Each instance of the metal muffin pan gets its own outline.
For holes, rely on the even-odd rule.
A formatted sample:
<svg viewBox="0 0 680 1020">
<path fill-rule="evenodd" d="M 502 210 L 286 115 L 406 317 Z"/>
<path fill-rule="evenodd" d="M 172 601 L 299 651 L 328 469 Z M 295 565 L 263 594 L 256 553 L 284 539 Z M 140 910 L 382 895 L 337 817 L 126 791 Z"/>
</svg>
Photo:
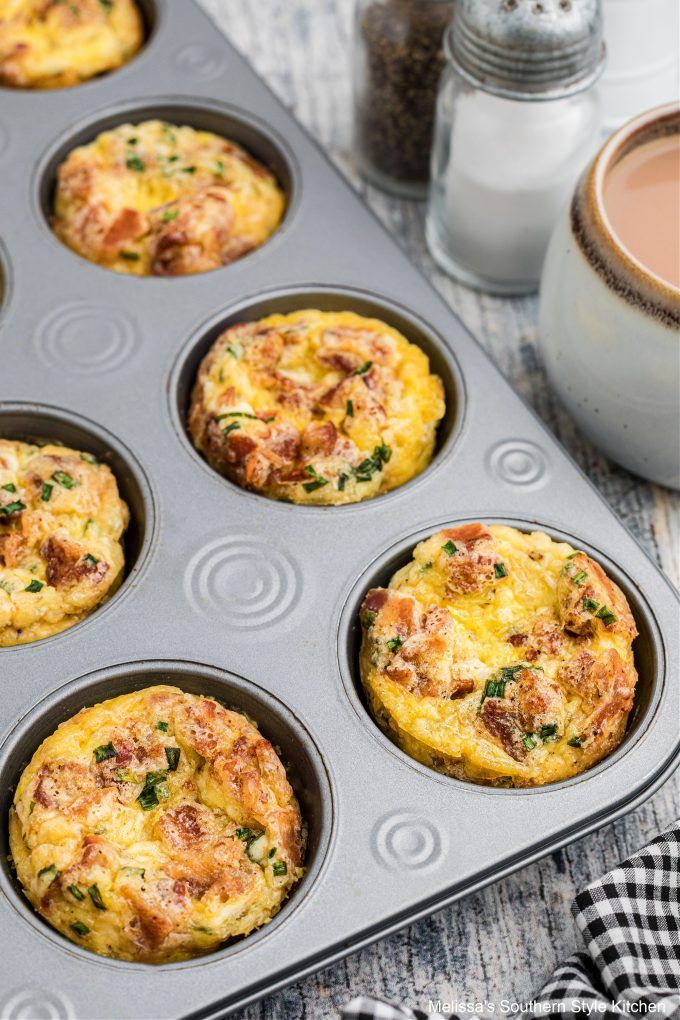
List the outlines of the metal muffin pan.
<svg viewBox="0 0 680 1020">
<path fill-rule="evenodd" d="M 253 715 L 287 761 L 311 830 L 307 874 L 271 925 L 206 957 L 156 968 L 100 958 L 64 939 L 32 912 L 4 860 L 0 872 L 0 1017 L 216 1019 L 524 865 L 633 808 L 667 779 L 678 759 L 678 608 L 672 588 L 548 432 L 508 386 L 452 313 L 278 102 L 193 3 L 155 0 L 152 33 L 144 52 L 119 72 L 76 88 L 40 93 L 0 90 L 0 166 L 4 196 L 0 250 L 7 283 L 0 321 L 0 435 L 62 440 L 101 455 L 112 464 L 132 511 L 127 577 L 115 596 L 83 623 L 51 639 L 0 651 L 0 781 L 3 839 L 14 783 L 42 738 L 79 707 L 156 680 L 203 691 Z M 599 558 L 631 600 L 641 633 L 635 646 L 641 683 L 627 739 L 610 758 L 580 778 L 534 790 L 493 790 L 442 777 L 406 757 L 381 734 L 362 706 L 356 663 L 356 609 L 365 588 L 387 579 L 421 537 L 447 524 L 471 519 L 500 520 L 566 537 Z M 221 326 L 242 317 L 308 305 L 377 313 L 423 346 L 446 385 L 449 406 L 432 466 L 403 488 L 363 504 L 334 508 L 298 507 L 247 493 L 215 474 L 190 447 L 183 421 L 194 369 Z M 231 266 L 204 275 L 167 280 L 125 277 L 81 260 L 51 235 L 46 219 L 56 162 L 71 146 L 134 116 L 166 115 L 227 132 L 275 167 L 290 197 L 285 223 L 266 245 Z"/>
</svg>

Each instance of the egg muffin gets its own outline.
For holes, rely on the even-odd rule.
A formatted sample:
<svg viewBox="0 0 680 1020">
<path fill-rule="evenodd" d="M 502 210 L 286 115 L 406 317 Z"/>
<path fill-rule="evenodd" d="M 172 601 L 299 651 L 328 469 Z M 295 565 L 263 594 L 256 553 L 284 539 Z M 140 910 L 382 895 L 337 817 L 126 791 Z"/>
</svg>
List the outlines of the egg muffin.
<svg viewBox="0 0 680 1020">
<path fill-rule="evenodd" d="M 475 523 L 441 531 L 415 547 L 412 561 L 393 576 L 388 587 L 368 591 L 360 612 L 363 635 L 359 666 L 369 705 L 379 725 L 408 755 L 447 775 L 484 784 L 524 787 L 540 785 L 578 775 L 612 752 L 623 739 L 637 681 L 632 645 L 637 630 L 625 596 L 591 557 L 540 532 L 526 533 L 504 526 Z"/>
<path fill-rule="evenodd" d="M 0 647 L 25 643 L 51 636 L 80 622 L 115 591 L 122 579 L 125 564 L 122 537 L 129 521 L 128 507 L 120 497 L 115 477 L 107 465 L 98 462 L 92 455 L 53 444 L 40 447 L 17 441 L 0 439 Z"/>
<path fill-rule="evenodd" d="M 70 248 L 88 260 L 118 272 L 143 276 L 173 276 L 203 272 L 231 263 L 263 244 L 279 225 L 285 208 L 285 196 L 273 174 L 236 143 L 207 131 L 151 120 L 134 125 L 124 124 L 100 134 L 94 141 L 72 151 L 58 169 L 52 226 L 57 236 Z"/>
<path fill-rule="evenodd" d="M 135 0 L 0 0 L 0 85 L 21 88 L 45 89 L 71 86 L 121 66 L 135 55 L 144 41 L 144 24 Z"/>
<path fill-rule="evenodd" d="M 305 836 L 299 807 L 278 754 L 250 720 L 209 698 L 192 695 L 172 686 L 154 686 L 88 707 L 59 726 L 40 746 L 18 782 L 9 821 L 10 847 L 19 880 L 35 909 L 64 936 L 96 953 L 125 960 L 157 964 L 187 959 L 213 951 L 228 939 L 248 933 L 270 921 L 301 876 Z"/>
<path fill-rule="evenodd" d="M 422 350 L 385 322 L 353 313 L 304 310 L 231 326 L 219 336 L 200 366 L 189 413 L 189 430 L 196 447 L 216 470 L 239 485 L 269 497 L 301 504 L 340 505 L 368 499 L 392 490 L 422 472 L 433 456 L 437 427 L 445 411 L 442 381 L 430 371 L 428 358 Z"/>
</svg>

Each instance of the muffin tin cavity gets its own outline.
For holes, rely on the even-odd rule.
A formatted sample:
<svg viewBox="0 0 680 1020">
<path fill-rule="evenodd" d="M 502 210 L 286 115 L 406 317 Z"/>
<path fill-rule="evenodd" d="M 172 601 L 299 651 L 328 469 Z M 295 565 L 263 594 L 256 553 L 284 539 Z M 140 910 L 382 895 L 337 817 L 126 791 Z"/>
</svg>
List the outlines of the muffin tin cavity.
<svg viewBox="0 0 680 1020">
<path fill-rule="evenodd" d="M 665 672 L 664 648 L 656 620 L 642 593 L 627 574 L 596 548 L 578 538 L 539 522 L 486 516 L 483 523 L 508 525 L 524 532 L 542 531 L 555 541 L 567 542 L 600 563 L 607 574 L 623 591 L 628 601 L 639 633 L 633 644 L 638 679 L 634 702 L 623 741 L 612 753 L 592 768 L 579 775 L 563 781 L 530 788 L 515 789 L 481 786 L 436 772 L 407 755 L 384 734 L 369 711 L 360 675 L 359 656 L 362 637 L 359 613 L 366 592 L 373 587 L 387 587 L 394 573 L 411 561 L 413 549 L 418 543 L 445 528 L 455 527 L 478 518 L 469 518 L 439 522 L 403 539 L 372 563 L 352 588 L 341 615 L 338 640 L 338 653 L 344 688 L 354 710 L 364 726 L 368 727 L 383 747 L 409 766 L 436 781 L 452 784 L 479 792 L 506 796 L 534 794 L 567 786 L 589 779 L 619 760 L 646 732 L 660 703 Z"/>
<path fill-rule="evenodd" d="M 96 618 L 125 593 L 130 578 L 140 572 L 151 546 L 155 520 L 154 503 L 150 487 L 144 471 L 130 451 L 104 429 L 71 413 L 56 408 L 16 403 L 1 403 L 0 408 L 0 438 L 17 440 L 37 445 L 60 444 L 92 455 L 109 466 L 116 479 L 120 495 L 130 509 L 130 521 L 123 538 L 125 557 L 125 575 L 122 584 L 113 596 L 84 620 L 63 632 L 40 642 L 54 640 L 86 625 L 91 619 Z M 35 643 L 0 649 L 0 654 L 32 647 Z"/>
<path fill-rule="evenodd" d="M 210 666 L 190 662 L 154 660 L 112 666 L 76 679 L 42 701 L 14 729 L 0 750 L 1 817 L 7 818 L 16 785 L 22 772 L 39 746 L 59 725 L 82 709 L 126 693 L 161 684 L 176 686 L 192 694 L 210 696 L 228 708 L 245 714 L 273 745 L 286 769 L 307 827 L 307 844 L 304 862 L 305 874 L 273 920 L 248 936 L 234 940 L 215 952 L 188 962 L 155 965 L 164 969 L 200 966 L 250 946 L 278 928 L 293 911 L 302 906 L 322 868 L 331 843 L 334 815 L 331 782 L 320 752 L 305 726 L 277 699 L 243 678 Z M 136 965 L 98 956 L 73 946 L 33 911 L 23 895 L 7 857 L 9 850 L 5 825 L 0 884 L 4 893 L 28 923 L 59 945 L 103 966 L 132 967 Z"/>
<path fill-rule="evenodd" d="M 420 474 L 391 492 L 360 502 L 338 507 L 303 507 L 307 510 L 323 512 L 344 512 L 370 506 L 391 498 L 428 478 L 451 454 L 461 430 L 465 409 L 465 391 L 462 374 L 454 354 L 441 337 L 422 320 L 402 306 L 369 292 L 342 288 L 315 287 L 271 291 L 227 309 L 200 327 L 190 339 L 173 368 L 169 385 L 170 411 L 178 436 L 193 458 L 214 476 L 221 478 L 231 490 L 261 501 L 268 498 L 240 489 L 236 484 L 214 472 L 195 448 L 187 430 L 187 420 L 193 387 L 201 361 L 220 334 L 235 323 L 256 321 L 273 314 L 286 314 L 305 309 L 315 309 L 325 312 L 349 311 L 368 318 L 380 319 L 400 332 L 410 341 L 421 348 L 429 358 L 431 372 L 439 376 L 444 386 L 446 409 L 438 428 L 435 449 L 431 462 Z M 293 504 L 278 504 L 297 509 Z"/>
<path fill-rule="evenodd" d="M 285 196 L 285 209 L 281 222 L 269 239 L 259 246 L 264 248 L 285 229 L 296 204 L 299 190 L 299 172 L 294 158 L 284 141 L 265 124 L 252 116 L 224 104 L 208 100 L 200 101 L 196 100 L 159 97 L 154 100 L 120 103 L 113 109 L 92 115 L 54 143 L 40 161 L 36 172 L 34 199 L 39 216 L 51 238 L 61 250 L 71 251 L 54 235 L 51 228 L 57 172 L 59 167 L 74 149 L 90 143 L 102 133 L 128 123 L 135 125 L 150 120 L 160 120 L 176 126 L 186 126 L 201 131 L 206 131 L 235 142 L 273 173 Z M 247 259 L 257 252 L 258 248 L 243 257 Z"/>
</svg>

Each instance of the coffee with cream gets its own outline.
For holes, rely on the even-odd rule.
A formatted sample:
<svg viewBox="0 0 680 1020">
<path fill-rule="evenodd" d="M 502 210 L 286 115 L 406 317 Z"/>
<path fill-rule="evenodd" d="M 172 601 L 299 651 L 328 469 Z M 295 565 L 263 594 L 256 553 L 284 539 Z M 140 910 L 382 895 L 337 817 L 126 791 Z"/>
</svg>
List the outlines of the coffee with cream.
<svg viewBox="0 0 680 1020">
<path fill-rule="evenodd" d="M 605 178 L 603 190 L 604 207 L 612 230 L 621 243 L 643 266 L 675 287 L 680 287 L 680 135 L 676 133 L 644 143 L 626 153 L 611 168 Z"/>
</svg>

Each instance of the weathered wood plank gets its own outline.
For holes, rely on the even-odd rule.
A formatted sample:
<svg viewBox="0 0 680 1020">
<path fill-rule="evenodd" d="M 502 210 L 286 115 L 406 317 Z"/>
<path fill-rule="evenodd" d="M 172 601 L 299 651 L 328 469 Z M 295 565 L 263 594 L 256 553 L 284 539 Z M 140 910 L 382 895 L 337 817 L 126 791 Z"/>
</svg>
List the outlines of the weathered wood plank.
<svg viewBox="0 0 680 1020">
<path fill-rule="evenodd" d="M 477 294 L 451 281 L 435 268 L 424 247 L 422 205 L 391 199 L 358 180 L 351 156 L 351 25 L 354 0 L 200 0 L 205 7 L 285 103 L 319 141 L 420 268 L 426 273 L 515 387 L 544 420 L 607 499 L 619 517 L 676 584 L 679 577 L 680 501 L 677 496 L 645 483 L 611 464 L 586 440 L 556 403 L 547 385 L 537 349 L 535 298 L 507 301 Z M 430 996 L 461 1001 L 525 999 L 541 985 L 558 961 L 580 944 L 570 916 L 570 905 L 577 890 L 667 826 L 680 812 L 680 784 L 673 779 L 646 804 L 623 819 L 449 909 L 367 949 L 241 1014 L 243 1020 L 320 1020 L 335 1015 L 335 1008 L 361 990 L 425 1005 Z"/>
</svg>

